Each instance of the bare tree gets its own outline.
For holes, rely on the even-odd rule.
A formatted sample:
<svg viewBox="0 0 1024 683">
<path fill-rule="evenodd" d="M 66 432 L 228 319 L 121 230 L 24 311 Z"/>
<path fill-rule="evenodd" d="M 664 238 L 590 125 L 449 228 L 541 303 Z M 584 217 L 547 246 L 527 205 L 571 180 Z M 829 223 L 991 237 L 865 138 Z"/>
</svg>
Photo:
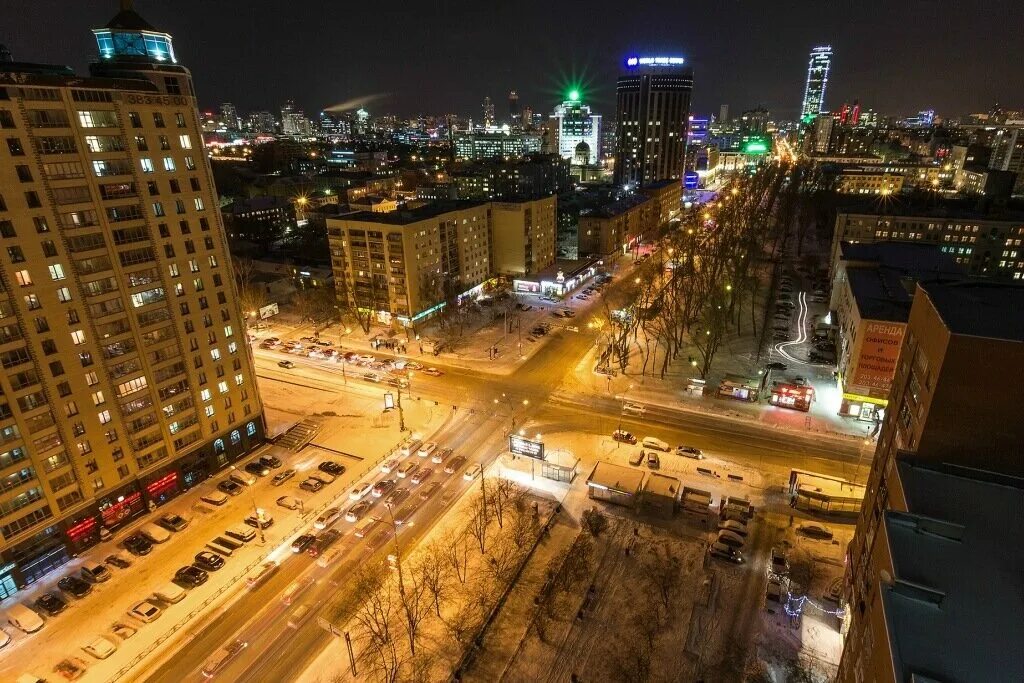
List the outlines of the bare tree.
<svg viewBox="0 0 1024 683">
<path fill-rule="evenodd" d="M 254 315 L 258 316 L 260 309 L 267 304 L 269 298 L 264 284 L 256 280 L 257 271 L 254 263 L 251 259 L 243 258 L 232 258 L 231 265 L 238 292 L 239 303 L 247 320 Z"/>
<path fill-rule="evenodd" d="M 504 522 L 510 509 L 516 506 L 517 502 L 524 498 L 526 493 L 521 487 L 511 480 L 499 477 L 492 488 L 488 502 L 498 524 L 499 528 L 504 528 Z"/>
<path fill-rule="evenodd" d="M 588 579 L 590 575 L 593 545 L 588 536 L 579 535 L 564 553 L 562 562 L 556 578 L 556 583 L 561 590 L 568 592 L 574 585 Z"/>
<path fill-rule="evenodd" d="M 486 498 L 482 495 L 473 500 L 472 510 L 468 528 L 469 534 L 476 540 L 481 554 L 485 554 L 487 545 L 489 520 L 488 518 Z"/>
<path fill-rule="evenodd" d="M 356 610 L 353 618 L 356 624 L 357 638 L 364 643 L 360 658 L 373 677 L 388 683 L 395 683 L 398 679 L 400 664 L 400 655 L 395 635 L 396 619 L 396 607 L 392 590 L 386 579 L 386 571 L 381 563 L 368 567 L 362 567 L 356 571 L 355 578 L 354 592 L 363 597 L 363 601 Z"/>
<path fill-rule="evenodd" d="M 581 518 L 581 524 L 592 536 L 596 538 L 608 528 L 609 524 L 607 517 L 595 508 L 590 508 L 582 513 Z"/>
<path fill-rule="evenodd" d="M 465 584 L 468 577 L 468 545 L 464 534 L 449 534 L 444 539 L 441 546 L 445 562 L 455 573 L 455 575 L 461 584 Z"/>
<path fill-rule="evenodd" d="M 429 593 L 437 617 L 441 618 L 440 604 L 444 601 L 448 593 L 449 576 L 444 555 L 444 549 L 435 541 L 426 550 L 423 558 L 418 566 L 421 582 Z"/>
<path fill-rule="evenodd" d="M 678 556 L 674 555 L 666 545 L 658 544 L 651 547 L 648 555 L 643 574 L 660 601 L 663 608 L 667 613 L 671 608 L 671 604 L 681 585 L 680 575 L 682 568 L 682 563 Z"/>
<path fill-rule="evenodd" d="M 414 567 L 407 573 L 401 563 L 403 559 L 399 558 L 399 596 L 410 653 L 414 658 L 417 654 L 417 646 L 419 631 L 422 622 L 429 612 L 430 603 L 426 583 L 423 579 L 423 571 L 420 566 Z"/>
</svg>

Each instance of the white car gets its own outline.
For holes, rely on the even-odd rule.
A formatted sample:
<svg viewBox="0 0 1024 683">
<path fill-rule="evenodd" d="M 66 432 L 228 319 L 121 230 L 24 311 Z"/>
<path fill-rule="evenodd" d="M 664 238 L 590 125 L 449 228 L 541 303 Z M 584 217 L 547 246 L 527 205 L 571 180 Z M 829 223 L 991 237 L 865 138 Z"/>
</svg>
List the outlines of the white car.
<svg viewBox="0 0 1024 683">
<path fill-rule="evenodd" d="M 157 619 L 163 614 L 160 608 L 148 601 L 141 601 L 133 606 L 128 612 L 128 615 L 144 623 L 151 623 Z"/>
<path fill-rule="evenodd" d="M 314 471 L 310 473 L 309 478 L 319 481 L 323 484 L 330 484 L 337 480 L 335 476 L 326 472 L 320 471 Z"/>
<path fill-rule="evenodd" d="M 289 496 L 282 496 L 276 500 L 277 505 L 289 510 L 296 510 L 302 507 L 302 502 L 297 498 Z"/>
<path fill-rule="evenodd" d="M 437 450 L 438 446 L 435 442 L 427 442 L 420 447 L 418 451 L 418 457 L 430 457 Z"/>
<path fill-rule="evenodd" d="M 482 469 L 481 465 L 477 463 L 468 468 L 463 475 L 465 480 L 472 480 L 481 475 Z"/>
<path fill-rule="evenodd" d="M 628 403 L 623 404 L 622 412 L 625 413 L 637 415 L 644 415 L 646 412 L 646 407 L 640 404 L 632 403 Z"/>
<path fill-rule="evenodd" d="M 342 511 L 338 508 L 332 507 L 324 511 L 314 522 L 313 526 L 318 530 L 322 530 L 328 528 L 342 516 Z"/>
<path fill-rule="evenodd" d="M 644 448 L 657 450 L 666 452 L 670 451 L 670 447 L 668 443 L 657 438 L 648 436 L 643 439 L 641 443 Z"/>
<path fill-rule="evenodd" d="M 383 463 L 380 467 L 380 471 L 385 474 L 389 474 L 399 466 L 400 460 L 397 458 L 390 458 Z"/>
<path fill-rule="evenodd" d="M 82 648 L 86 653 L 97 659 L 106 659 L 115 652 L 117 648 L 114 642 L 103 636 L 98 636 Z"/>
<path fill-rule="evenodd" d="M 745 538 L 749 533 L 746 525 L 739 521 L 735 520 L 727 520 L 722 522 L 718 525 L 719 530 L 726 530 Z"/>
<path fill-rule="evenodd" d="M 360 500 L 366 497 L 366 495 L 373 487 L 373 481 L 369 481 L 363 484 L 358 484 L 348 493 L 349 500 Z"/>
</svg>

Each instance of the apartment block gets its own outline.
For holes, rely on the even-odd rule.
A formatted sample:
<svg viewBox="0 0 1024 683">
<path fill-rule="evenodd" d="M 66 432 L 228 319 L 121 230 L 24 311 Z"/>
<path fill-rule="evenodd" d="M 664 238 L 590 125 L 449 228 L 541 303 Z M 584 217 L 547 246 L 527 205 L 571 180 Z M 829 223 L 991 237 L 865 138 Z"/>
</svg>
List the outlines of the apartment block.
<svg viewBox="0 0 1024 683">
<path fill-rule="evenodd" d="M 170 36 L 153 28 L 129 8 L 95 33 L 100 55 L 84 78 L 63 67 L 20 62 L 4 63 L 0 72 L 0 361 L 0 551 L 0 599 L 33 582 L 118 527 L 243 456 L 264 439 L 264 424 L 244 322 L 237 302 L 218 201 L 205 153 L 190 72 L 176 62 Z"/>
<path fill-rule="evenodd" d="M 528 275 L 536 273 L 555 263 L 556 231 L 556 197 L 552 195 L 542 200 L 491 202 L 491 247 L 494 273 L 502 275 Z"/>
<path fill-rule="evenodd" d="M 649 196 L 638 194 L 634 194 L 595 209 L 584 210 L 579 216 L 578 241 L 580 255 L 603 256 L 626 253 L 640 242 L 645 234 L 659 227 L 660 204 Z"/>
</svg>

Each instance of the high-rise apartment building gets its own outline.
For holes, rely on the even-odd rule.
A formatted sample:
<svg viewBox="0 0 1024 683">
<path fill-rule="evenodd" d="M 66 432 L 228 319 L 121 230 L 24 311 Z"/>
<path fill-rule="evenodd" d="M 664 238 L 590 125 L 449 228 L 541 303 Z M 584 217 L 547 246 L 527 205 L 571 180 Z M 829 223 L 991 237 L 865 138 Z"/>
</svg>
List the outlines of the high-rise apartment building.
<svg viewBox="0 0 1024 683">
<path fill-rule="evenodd" d="M 15 62 L 4 64 L 0 77 L 0 350 L 0 555 L 0 598 L 34 581 L 137 516 L 203 480 L 255 448 L 264 438 L 262 410 L 243 318 L 238 306 L 216 192 L 205 154 L 191 73 L 176 61 L 170 36 L 150 26 L 136 12 L 125 8 L 106 27 L 93 30 L 100 54 L 85 78 L 64 67 Z"/>
<path fill-rule="evenodd" d="M 515 90 L 511 90 L 508 96 L 508 121 L 510 125 L 517 126 L 521 123 L 520 119 L 521 115 L 519 100 L 519 96 Z"/>
<path fill-rule="evenodd" d="M 681 57 L 631 57 L 626 60 L 627 73 L 619 77 L 616 90 L 617 105 L 616 116 L 617 127 L 614 181 L 617 185 L 641 186 L 658 180 L 683 178 L 687 128 L 694 74 Z"/>
<path fill-rule="evenodd" d="M 825 104 L 825 97 L 832 57 L 832 49 L 829 45 L 812 48 L 809 61 L 804 95 L 801 108 L 801 121 L 808 123 L 826 111 Z"/>
<path fill-rule="evenodd" d="M 1024 195 L 1024 125 L 998 129 L 995 133 L 991 145 L 992 150 L 989 162 L 989 168 L 996 170 L 1012 172 L 1017 174 L 1012 193 L 1016 195 Z"/>
<path fill-rule="evenodd" d="M 601 140 L 601 115 L 592 113 L 590 106 L 581 101 L 579 91 L 573 90 L 566 101 L 556 106 L 552 115 L 557 127 L 558 154 L 564 158 L 572 160 L 583 154 L 588 158 L 587 163 L 596 163 L 600 160 Z"/>
</svg>

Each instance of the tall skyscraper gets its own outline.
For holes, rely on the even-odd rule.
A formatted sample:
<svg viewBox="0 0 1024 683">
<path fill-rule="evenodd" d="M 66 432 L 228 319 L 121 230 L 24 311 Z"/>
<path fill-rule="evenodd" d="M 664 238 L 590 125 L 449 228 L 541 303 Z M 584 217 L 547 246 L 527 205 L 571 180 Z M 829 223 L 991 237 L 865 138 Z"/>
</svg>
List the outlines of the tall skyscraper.
<svg viewBox="0 0 1024 683">
<path fill-rule="evenodd" d="M 814 47 L 810 54 L 805 92 L 801 109 L 801 121 L 808 123 L 825 111 L 825 97 L 832 56 L 832 48 L 828 46 Z"/>
<path fill-rule="evenodd" d="M 482 107 L 483 113 L 483 122 L 485 127 L 491 127 L 495 125 L 495 110 L 494 105 L 490 97 L 488 96 L 484 98 Z"/>
<path fill-rule="evenodd" d="M 721 104 L 718 119 L 718 123 L 727 123 L 729 120 L 729 116 L 730 110 L 728 104 Z"/>
<path fill-rule="evenodd" d="M 517 91 L 513 90 L 509 92 L 508 101 L 508 121 L 510 125 L 519 125 L 520 111 L 519 99 Z"/>
<path fill-rule="evenodd" d="M 693 72 L 682 57 L 629 57 L 626 61 L 627 73 L 619 77 L 616 90 L 617 100 L 617 128 L 614 176 L 616 184 L 637 186 L 663 179 L 683 177 L 687 127 L 693 79 Z"/>
<path fill-rule="evenodd" d="M 555 107 L 552 117 L 557 124 L 558 155 L 571 160 L 584 153 L 589 163 L 597 163 L 600 157 L 601 139 L 601 116 L 592 112 L 590 106 L 582 103 L 578 89 L 568 93 L 568 99 Z"/>
<path fill-rule="evenodd" d="M 222 125 L 229 131 L 236 131 L 240 130 L 240 119 L 238 115 L 237 110 L 232 103 L 224 103 L 220 105 L 220 116 Z"/>
<path fill-rule="evenodd" d="M 0 538 L 0 596 L 5 597 L 100 541 L 102 530 L 114 530 L 246 455 L 264 439 L 264 422 L 242 313 L 239 309 L 216 191 L 204 149 L 191 73 L 176 61 L 171 38 L 126 7 L 107 26 L 94 30 L 100 56 L 84 78 L 61 66 L 8 62 L 0 74 L 0 124 L 6 139 L 0 171 L 0 359 Z"/>
</svg>

